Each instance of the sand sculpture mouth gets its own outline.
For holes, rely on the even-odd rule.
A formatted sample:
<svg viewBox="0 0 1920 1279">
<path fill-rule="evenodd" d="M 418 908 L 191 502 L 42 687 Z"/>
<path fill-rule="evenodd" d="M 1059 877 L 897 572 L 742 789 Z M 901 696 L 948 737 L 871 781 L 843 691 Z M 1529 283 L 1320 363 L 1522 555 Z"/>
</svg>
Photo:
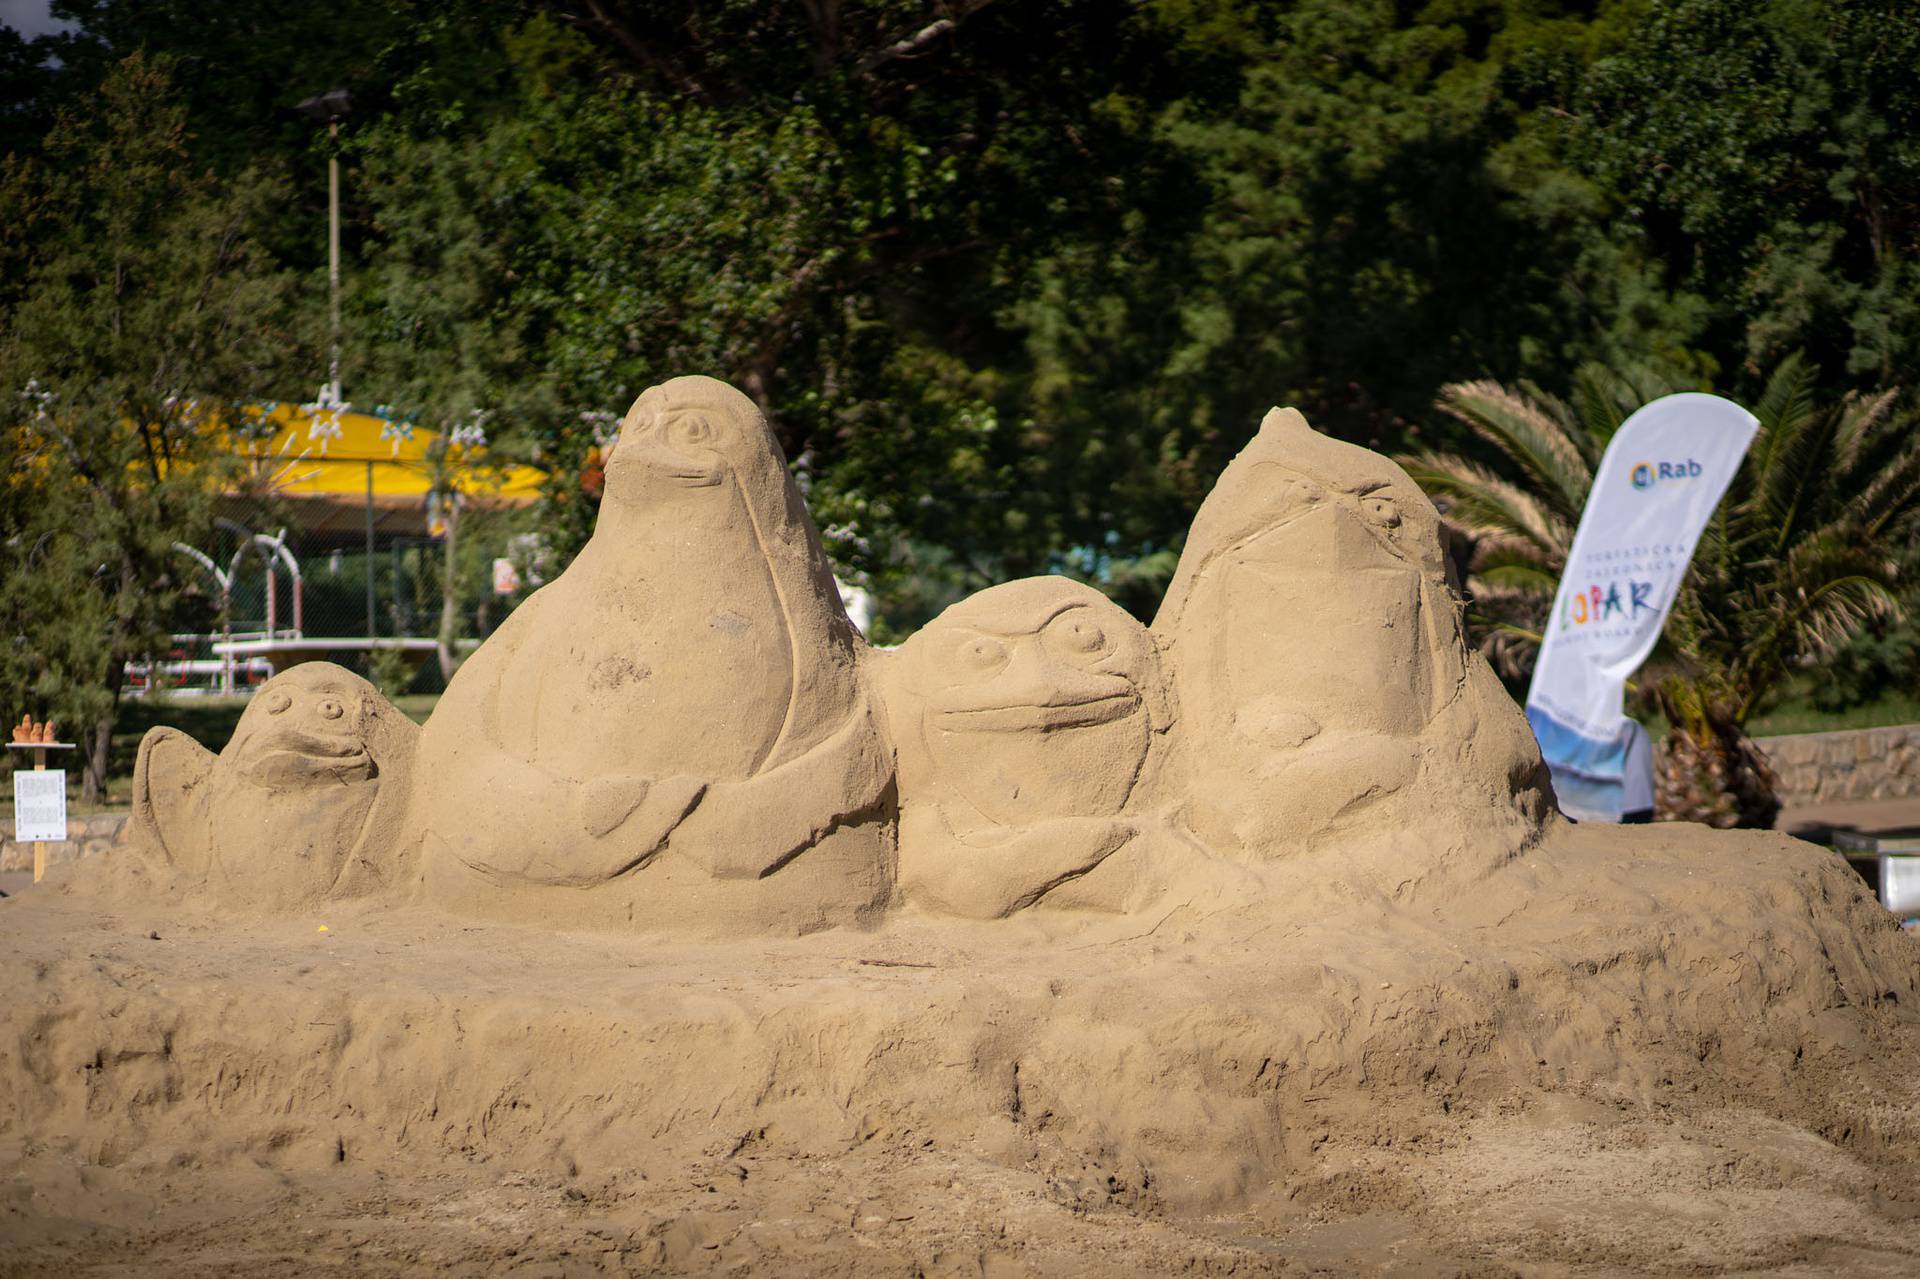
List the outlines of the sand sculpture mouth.
<svg viewBox="0 0 1920 1279">
<path fill-rule="evenodd" d="M 378 773 L 373 759 L 357 737 L 324 735 L 297 730 L 285 730 L 254 738 L 249 744 L 245 776 L 263 786 L 314 784 L 325 782 L 359 782 L 372 779 Z"/>
<path fill-rule="evenodd" d="M 1130 691 L 1097 696 L 1083 700 L 1055 700 L 986 705 L 976 707 L 948 706 L 936 712 L 934 722 L 941 728 L 963 732 L 1015 732 L 1076 727 L 1110 722 L 1136 712 L 1142 702 L 1139 695 Z"/>
<path fill-rule="evenodd" d="M 625 472 L 646 472 L 687 488 L 703 488 L 719 486 L 726 480 L 726 471 L 722 465 L 703 465 L 686 458 L 657 449 L 646 455 L 607 465 L 608 473 L 612 473 L 617 464 Z"/>
</svg>

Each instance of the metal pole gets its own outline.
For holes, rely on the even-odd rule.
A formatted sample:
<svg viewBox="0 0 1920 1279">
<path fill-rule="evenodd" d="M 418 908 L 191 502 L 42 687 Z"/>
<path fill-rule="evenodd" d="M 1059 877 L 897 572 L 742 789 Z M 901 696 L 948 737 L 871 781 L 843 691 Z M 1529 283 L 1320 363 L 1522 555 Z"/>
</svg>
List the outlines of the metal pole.
<svg viewBox="0 0 1920 1279">
<path fill-rule="evenodd" d="M 367 632 L 369 640 L 375 639 L 377 633 L 375 611 L 375 591 L 374 574 L 376 565 L 374 547 L 374 465 L 371 459 L 366 464 L 365 545 Z"/>
<path fill-rule="evenodd" d="M 330 152 L 329 157 L 329 263 L 331 348 L 330 353 L 330 382 L 336 404 L 341 398 L 341 351 L 339 173 L 337 153 L 338 120 L 329 121 Z"/>
</svg>

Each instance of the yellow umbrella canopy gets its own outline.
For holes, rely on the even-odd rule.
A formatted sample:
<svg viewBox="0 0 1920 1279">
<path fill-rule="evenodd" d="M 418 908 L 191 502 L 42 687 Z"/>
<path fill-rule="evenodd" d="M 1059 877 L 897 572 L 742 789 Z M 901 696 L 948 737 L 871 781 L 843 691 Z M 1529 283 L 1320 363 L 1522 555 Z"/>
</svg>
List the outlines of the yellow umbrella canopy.
<svg viewBox="0 0 1920 1279">
<path fill-rule="evenodd" d="M 453 485 L 465 493 L 519 505 L 536 499 L 545 475 L 538 470 L 492 457 L 482 440 L 454 434 L 441 461 L 434 457 L 440 434 L 396 416 L 323 404 L 274 403 L 250 406 L 244 439 L 235 439 L 235 451 L 251 460 L 256 477 L 267 481 L 275 493 L 292 497 L 366 498 L 370 466 L 375 498 L 424 498 L 431 491 L 436 467 L 449 467 Z"/>
<path fill-rule="evenodd" d="M 379 410 L 368 412 L 326 401 L 309 404 L 270 402 L 245 406 L 230 436 L 232 451 L 248 462 L 248 487 L 300 503 L 300 524 L 310 532 L 357 530 L 372 507 L 380 533 L 427 533 L 427 500 L 437 477 L 468 498 L 490 504 L 517 506 L 535 501 L 546 476 L 539 470 L 498 458 L 487 449 L 481 432 L 472 427 L 455 430 L 442 447 L 440 433 Z"/>
</svg>

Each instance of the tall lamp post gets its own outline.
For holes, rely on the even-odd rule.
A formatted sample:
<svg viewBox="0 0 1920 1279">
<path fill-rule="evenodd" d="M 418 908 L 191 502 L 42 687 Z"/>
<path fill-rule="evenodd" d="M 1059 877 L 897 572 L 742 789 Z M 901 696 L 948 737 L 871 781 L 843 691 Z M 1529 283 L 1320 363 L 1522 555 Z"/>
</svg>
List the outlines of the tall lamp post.
<svg viewBox="0 0 1920 1279">
<path fill-rule="evenodd" d="M 329 247 L 330 347 L 329 381 L 321 399 L 337 411 L 344 407 L 341 383 L 341 302 L 338 138 L 340 121 L 350 113 L 351 105 L 349 91 L 338 87 L 300 102 L 297 109 L 317 121 L 327 125 L 329 134 Z M 377 635 L 374 569 L 374 495 L 373 462 L 366 461 L 365 553 L 366 619 L 369 641 Z"/>
<path fill-rule="evenodd" d="M 329 264 L 330 310 L 330 371 L 329 384 L 333 402 L 341 403 L 340 354 L 341 350 L 339 176 L 337 141 L 340 121 L 351 111 L 350 95 L 347 90 L 337 88 L 302 101 L 296 109 L 328 127 L 331 145 L 329 153 Z"/>
</svg>

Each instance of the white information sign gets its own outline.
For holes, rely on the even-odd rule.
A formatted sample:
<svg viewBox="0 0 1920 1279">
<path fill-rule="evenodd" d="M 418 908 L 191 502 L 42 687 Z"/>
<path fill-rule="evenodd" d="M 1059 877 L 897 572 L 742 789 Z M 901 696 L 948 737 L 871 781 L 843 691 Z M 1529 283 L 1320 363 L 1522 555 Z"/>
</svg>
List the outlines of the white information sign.
<svg viewBox="0 0 1920 1279">
<path fill-rule="evenodd" d="M 1624 715 L 1624 685 L 1655 647 L 1701 533 L 1736 472 L 1759 425 L 1754 416 L 1729 400 L 1686 392 L 1657 400 L 1636 411 L 1615 433 L 1596 472 L 1547 624 L 1525 707 L 1564 811 L 1581 820 L 1618 821 L 1626 807 L 1628 756 L 1639 729 Z"/>
<path fill-rule="evenodd" d="M 13 775 L 15 818 L 15 837 L 16 842 L 61 841 L 67 839 L 66 776 L 65 770 L 41 770 L 17 769 Z"/>
<path fill-rule="evenodd" d="M 1882 903 L 1894 914 L 1904 916 L 1920 913 L 1920 856 L 1883 855 L 1879 860 L 1879 865 Z"/>
</svg>

